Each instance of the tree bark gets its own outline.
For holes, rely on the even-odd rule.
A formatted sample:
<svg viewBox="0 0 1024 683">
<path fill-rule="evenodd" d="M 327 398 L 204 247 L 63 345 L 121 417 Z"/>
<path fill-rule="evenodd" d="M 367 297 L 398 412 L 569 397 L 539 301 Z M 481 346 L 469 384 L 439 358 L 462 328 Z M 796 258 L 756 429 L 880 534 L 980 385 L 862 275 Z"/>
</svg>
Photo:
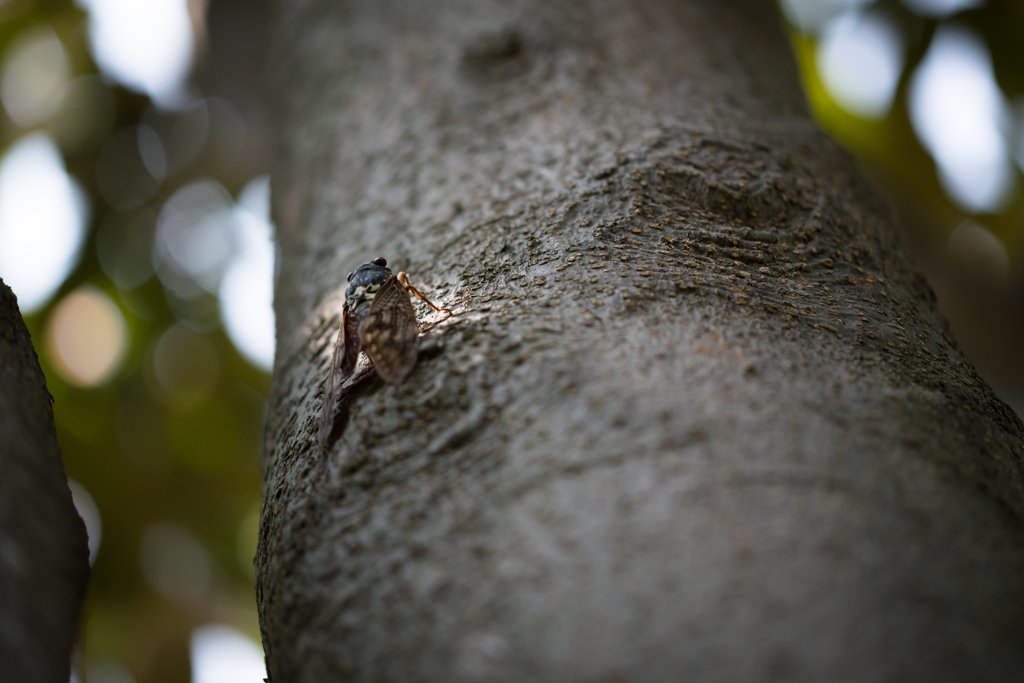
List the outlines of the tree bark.
<svg viewBox="0 0 1024 683">
<path fill-rule="evenodd" d="M 75 510 L 57 443 L 50 394 L 12 290 L 0 280 L 0 679 L 12 683 L 66 683 L 70 676 L 71 652 L 78 624 L 78 617 L 89 573 L 87 539 L 84 524 Z"/>
<path fill-rule="evenodd" d="M 257 565 L 261 625 L 271 681 L 717 681 L 1008 680 L 1024 668 L 1022 424 L 964 362 L 924 280 L 907 264 L 890 211 L 838 146 L 816 130 L 805 109 L 787 42 L 769 0 L 354 1 L 279 3 L 273 66 L 279 139 L 273 184 L 280 248 L 277 296 L 278 353 L 264 436 L 264 500 Z M 346 385 L 333 446 L 324 457 L 315 450 L 316 421 L 348 270 L 382 255 L 456 315 L 426 314 L 420 363 L 405 386 L 387 387 L 364 369 Z"/>
</svg>

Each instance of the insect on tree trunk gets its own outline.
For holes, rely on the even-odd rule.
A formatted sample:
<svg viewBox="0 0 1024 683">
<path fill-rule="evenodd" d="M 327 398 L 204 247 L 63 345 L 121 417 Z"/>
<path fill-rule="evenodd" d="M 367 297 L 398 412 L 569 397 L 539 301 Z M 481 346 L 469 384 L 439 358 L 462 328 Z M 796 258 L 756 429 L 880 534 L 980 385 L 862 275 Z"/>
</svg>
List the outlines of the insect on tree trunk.
<svg viewBox="0 0 1024 683">
<path fill-rule="evenodd" d="M 889 210 L 838 146 L 817 131 L 808 116 L 774 4 L 768 0 L 412 1 L 279 2 L 274 61 L 279 143 L 273 184 L 280 245 L 277 293 L 278 354 L 265 431 L 264 498 L 257 566 L 261 625 L 271 681 L 435 681 L 1006 680 L 1024 669 L 1022 425 L 962 358 L 924 280 L 907 263 Z M 395 388 L 358 369 L 346 382 L 326 455 L 317 453 L 316 428 L 348 271 L 382 256 L 455 314 L 447 319 L 416 302 L 422 328 L 419 363 L 404 384 Z"/>
</svg>

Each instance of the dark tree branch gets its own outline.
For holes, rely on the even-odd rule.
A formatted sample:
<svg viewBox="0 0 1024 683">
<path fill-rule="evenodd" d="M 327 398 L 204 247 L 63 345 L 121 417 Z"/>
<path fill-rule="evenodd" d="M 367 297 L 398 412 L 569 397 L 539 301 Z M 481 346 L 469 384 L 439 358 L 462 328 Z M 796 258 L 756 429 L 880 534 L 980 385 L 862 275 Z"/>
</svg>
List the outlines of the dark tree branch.
<svg viewBox="0 0 1024 683">
<path fill-rule="evenodd" d="M 71 652 L 89 571 L 87 541 L 84 524 L 74 508 L 56 438 L 50 395 L 13 292 L 0 280 L 0 678 L 7 683 L 66 683 L 70 677 Z"/>
</svg>

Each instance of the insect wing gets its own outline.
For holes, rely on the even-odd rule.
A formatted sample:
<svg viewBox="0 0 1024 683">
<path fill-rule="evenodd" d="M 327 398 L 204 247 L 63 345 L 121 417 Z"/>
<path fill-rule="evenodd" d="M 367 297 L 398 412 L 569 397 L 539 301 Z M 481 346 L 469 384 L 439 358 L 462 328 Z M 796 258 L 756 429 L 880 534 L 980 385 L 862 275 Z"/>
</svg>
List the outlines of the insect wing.
<svg viewBox="0 0 1024 683">
<path fill-rule="evenodd" d="M 329 439 L 333 428 L 336 406 L 342 383 L 345 378 L 351 375 L 355 368 L 360 348 L 359 342 L 351 323 L 347 308 L 343 312 L 341 328 L 335 346 L 325 387 L 318 432 L 318 440 L 321 451 L 325 453 L 329 445 Z"/>
<path fill-rule="evenodd" d="M 358 334 L 356 317 L 345 310 L 343 314 L 342 331 L 344 338 L 344 352 L 339 367 L 342 380 L 351 375 L 354 371 L 356 367 L 361 347 Z"/>
<path fill-rule="evenodd" d="M 375 295 L 369 310 L 359 324 L 358 329 L 359 340 L 367 354 L 374 363 L 378 373 L 388 384 L 399 384 L 410 374 L 415 365 L 418 353 L 417 341 L 418 333 L 416 316 L 408 294 L 393 274 L 384 283 Z"/>
</svg>

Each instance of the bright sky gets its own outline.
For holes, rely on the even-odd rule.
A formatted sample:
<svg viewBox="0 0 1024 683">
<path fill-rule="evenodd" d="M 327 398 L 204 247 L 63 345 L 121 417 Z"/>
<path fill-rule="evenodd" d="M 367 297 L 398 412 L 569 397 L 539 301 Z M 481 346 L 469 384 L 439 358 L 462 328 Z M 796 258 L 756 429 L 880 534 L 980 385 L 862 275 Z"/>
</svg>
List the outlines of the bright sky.
<svg viewBox="0 0 1024 683">
<path fill-rule="evenodd" d="M 1003 208 L 1014 190 L 1015 174 L 1008 144 L 1003 132 L 1007 125 L 1009 106 L 996 82 L 987 46 L 975 33 L 963 26 L 945 24 L 938 27 L 922 62 L 912 77 L 908 94 L 909 114 L 916 133 L 935 160 L 943 186 L 953 201 L 968 212 L 997 212 Z"/>
<path fill-rule="evenodd" d="M 77 0 L 78 4 L 89 12 L 89 37 L 93 55 L 103 72 L 126 87 L 148 94 L 160 107 L 175 108 L 188 103 L 185 87 L 194 54 L 194 39 L 186 0 Z"/>
<path fill-rule="evenodd" d="M 275 348 L 275 318 L 273 308 L 274 249 L 273 242 L 273 229 L 270 218 L 269 176 L 262 176 L 249 182 L 240 194 L 233 224 L 238 251 L 226 270 L 220 286 L 221 317 L 230 338 L 243 355 L 260 368 L 268 371 L 272 370 Z"/>
<path fill-rule="evenodd" d="M 84 191 L 66 172 L 61 154 L 49 137 L 41 133 L 34 133 L 23 138 L 8 149 L 0 164 L 0 276 L 16 293 L 22 314 L 30 314 L 42 307 L 58 289 L 78 260 L 89 216 L 89 205 Z"/>
<path fill-rule="evenodd" d="M 266 673 L 262 648 L 242 633 L 227 626 L 213 624 L 196 628 L 192 633 L 190 641 L 190 654 L 192 669 L 192 683 L 258 683 L 264 680 Z"/>
<path fill-rule="evenodd" d="M 891 107 L 903 68 L 904 52 L 903 40 L 898 28 L 888 16 L 879 12 L 865 13 L 852 9 L 831 21 L 824 28 L 816 55 L 816 66 L 825 86 L 833 100 L 848 112 L 866 119 L 881 119 L 887 115 Z"/>
</svg>

